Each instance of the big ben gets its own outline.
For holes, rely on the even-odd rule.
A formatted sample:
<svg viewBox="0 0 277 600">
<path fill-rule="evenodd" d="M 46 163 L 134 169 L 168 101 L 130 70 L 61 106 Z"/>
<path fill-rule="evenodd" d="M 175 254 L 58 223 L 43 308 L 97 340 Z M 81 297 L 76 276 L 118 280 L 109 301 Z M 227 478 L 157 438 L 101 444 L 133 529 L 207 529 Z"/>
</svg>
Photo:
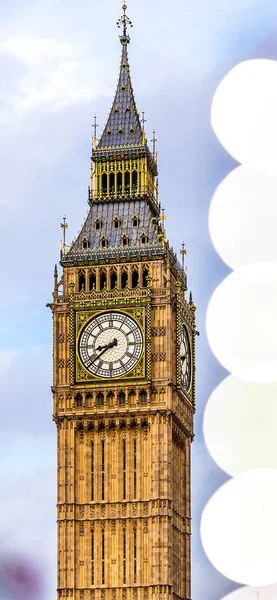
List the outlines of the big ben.
<svg viewBox="0 0 277 600">
<path fill-rule="evenodd" d="M 58 598 L 73 598 L 77 600 L 162 600 L 191 598 L 191 569 L 190 448 L 193 437 L 193 417 L 195 409 L 195 310 L 191 294 L 187 300 L 187 274 L 167 240 L 158 195 L 158 172 L 155 148 L 149 149 L 144 124 L 137 109 L 131 80 L 128 52 L 130 22 L 125 3 L 119 24 L 122 29 L 120 40 L 122 48 L 119 77 L 112 107 L 100 139 L 93 138 L 88 197 L 89 210 L 80 232 L 70 246 L 63 243 L 60 256 L 61 278 L 55 266 L 53 300 L 51 305 L 53 316 L 53 414 L 57 429 L 57 456 Z"/>
</svg>

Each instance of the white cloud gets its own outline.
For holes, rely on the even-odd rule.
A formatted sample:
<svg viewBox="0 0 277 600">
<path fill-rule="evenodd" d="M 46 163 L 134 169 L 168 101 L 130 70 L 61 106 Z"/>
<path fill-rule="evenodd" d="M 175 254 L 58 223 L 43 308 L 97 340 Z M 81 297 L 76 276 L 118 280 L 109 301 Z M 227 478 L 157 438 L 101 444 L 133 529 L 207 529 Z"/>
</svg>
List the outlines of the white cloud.
<svg viewBox="0 0 277 600">
<path fill-rule="evenodd" d="M 2 60 L 7 60 L 7 53 L 21 63 L 26 68 L 17 82 L 17 88 L 13 90 L 13 94 L 9 93 L 10 110 L 20 116 L 38 109 L 49 110 L 58 110 L 72 104 L 91 99 L 104 91 L 101 79 L 93 77 L 94 69 L 99 69 L 94 60 L 81 53 L 79 55 L 74 46 L 51 37 L 36 38 L 32 37 L 14 37 L 1 42 L 0 47 Z M 7 77 L 0 87 L 0 95 L 3 100 L 6 95 Z M 7 120 L 7 114 L 3 113 L 2 120 Z"/>
</svg>

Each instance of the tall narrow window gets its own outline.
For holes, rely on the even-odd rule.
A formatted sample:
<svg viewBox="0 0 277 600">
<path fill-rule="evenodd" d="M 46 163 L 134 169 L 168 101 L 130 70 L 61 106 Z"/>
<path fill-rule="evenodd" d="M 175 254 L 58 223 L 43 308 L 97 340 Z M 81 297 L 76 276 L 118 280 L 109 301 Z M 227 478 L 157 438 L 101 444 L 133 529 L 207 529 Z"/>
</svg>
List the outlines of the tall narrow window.
<svg viewBox="0 0 277 600">
<path fill-rule="evenodd" d="M 100 240 L 100 246 L 101 248 L 105 248 L 108 247 L 108 242 L 106 237 L 104 236 L 102 236 Z"/>
<path fill-rule="evenodd" d="M 105 536 L 103 531 L 102 533 L 102 585 L 104 585 L 105 581 Z"/>
<path fill-rule="evenodd" d="M 117 175 L 117 191 L 120 192 L 122 191 L 122 174 L 120 171 Z"/>
<path fill-rule="evenodd" d="M 148 281 L 149 272 L 147 268 L 144 268 L 143 271 L 143 281 L 142 283 L 143 287 L 147 287 Z"/>
<path fill-rule="evenodd" d="M 105 172 L 102 176 L 102 188 L 103 194 L 107 194 L 107 175 Z"/>
<path fill-rule="evenodd" d="M 114 193 L 115 179 L 114 173 L 110 173 L 110 193 Z"/>
<path fill-rule="evenodd" d="M 123 289 L 127 287 L 128 281 L 128 273 L 125 271 L 124 270 L 121 274 L 121 289 Z"/>
<path fill-rule="evenodd" d="M 89 287 L 90 291 L 94 290 L 96 287 L 96 275 L 93 273 L 91 273 L 89 277 Z"/>
<path fill-rule="evenodd" d="M 120 221 L 118 217 L 115 217 L 114 220 L 114 229 L 119 229 L 120 227 Z"/>
<path fill-rule="evenodd" d="M 100 277 L 100 290 L 102 290 L 106 288 L 107 280 L 106 276 L 106 272 L 101 272 Z"/>
<path fill-rule="evenodd" d="M 147 392 L 144 390 L 143 390 L 139 392 L 139 402 L 142 404 L 146 404 L 147 402 Z"/>
<path fill-rule="evenodd" d="M 102 479 L 101 483 L 102 491 L 101 497 L 102 495 L 102 501 L 104 500 L 105 496 L 105 444 L 103 440 L 102 440 L 101 444 L 102 458 Z"/>
<path fill-rule="evenodd" d="M 135 269 L 132 273 L 132 288 L 136 288 L 138 284 L 139 277 L 137 269 L 136 271 Z"/>
<path fill-rule="evenodd" d="M 93 586 L 94 584 L 94 533 L 92 533 L 91 538 L 91 582 Z"/>
<path fill-rule="evenodd" d="M 134 583 L 138 582 L 137 581 L 137 533 L 135 528 L 134 530 Z"/>
<path fill-rule="evenodd" d="M 119 404 L 124 405 L 125 405 L 126 401 L 126 397 L 125 392 L 121 391 L 119 394 L 118 399 L 119 397 Z"/>
<path fill-rule="evenodd" d="M 137 215 L 135 214 L 132 219 L 132 226 L 134 227 L 138 227 L 139 223 L 139 220 Z"/>
<path fill-rule="evenodd" d="M 94 442 L 92 442 L 91 445 L 91 500 L 94 501 Z"/>
<path fill-rule="evenodd" d="M 127 192 L 128 194 L 130 187 L 130 174 L 131 173 L 127 172 L 125 174 L 124 180 L 125 188 L 125 192 Z"/>
<path fill-rule="evenodd" d="M 101 392 L 99 392 L 96 397 L 97 405 L 99 406 L 103 406 L 104 404 L 104 394 Z"/>
<path fill-rule="evenodd" d="M 111 288 L 112 290 L 115 289 L 115 288 L 117 284 L 117 274 L 114 270 L 111 274 Z"/>
<path fill-rule="evenodd" d="M 125 501 L 126 497 L 126 440 L 123 440 L 123 498 Z"/>
<path fill-rule="evenodd" d="M 133 192 L 136 192 L 137 190 L 138 179 L 137 175 L 137 171 L 133 171 L 132 178 L 132 184 Z"/>
<path fill-rule="evenodd" d="M 79 292 L 81 291 L 85 291 L 85 282 L 86 284 L 85 278 L 85 274 L 82 272 L 79 273 L 78 284 L 78 288 Z"/>
<path fill-rule="evenodd" d="M 133 463 L 134 471 L 134 499 L 136 499 L 137 493 L 137 443 L 135 439 L 134 442 L 134 465 Z"/>
<path fill-rule="evenodd" d="M 123 531 L 123 584 L 126 584 L 126 531 Z"/>
<path fill-rule="evenodd" d="M 129 239 L 127 235 L 125 233 L 122 237 L 122 245 L 125 247 L 129 245 Z"/>
</svg>

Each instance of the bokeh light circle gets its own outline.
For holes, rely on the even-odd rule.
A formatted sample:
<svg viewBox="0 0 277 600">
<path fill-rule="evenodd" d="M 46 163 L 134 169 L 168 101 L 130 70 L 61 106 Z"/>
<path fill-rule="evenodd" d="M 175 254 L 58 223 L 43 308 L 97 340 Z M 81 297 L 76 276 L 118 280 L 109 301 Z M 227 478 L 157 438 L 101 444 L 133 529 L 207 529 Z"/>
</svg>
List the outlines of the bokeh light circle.
<svg viewBox="0 0 277 600">
<path fill-rule="evenodd" d="M 226 75 L 217 88 L 213 99 L 211 111 L 211 123 L 215 133 L 222 145 L 232 157 L 245 166 L 255 171 L 268 174 L 277 175 L 277 121 L 276 117 L 277 95 L 277 61 L 262 59 L 246 60 L 238 64 Z"/>
<path fill-rule="evenodd" d="M 210 205 L 209 218 L 209 228 L 212 241 L 217 252 L 225 263 L 233 269 L 252 262 L 263 261 L 277 261 L 276 227 L 277 221 L 277 178 L 255 173 L 241 166 L 232 171 L 219 185 L 215 192 Z"/>
<path fill-rule="evenodd" d="M 244 585 L 257 586 L 271 585 L 277 581 L 276 543 L 277 533 L 276 507 L 277 503 L 277 470 L 267 469 L 254 469 L 237 476 L 229 481 L 216 491 L 203 510 L 200 530 L 202 542 L 205 552 L 212 564 L 226 577 Z"/>
<path fill-rule="evenodd" d="M 277 320 L 276 316 L 277 298 L 277 262 L 268 263 L 264 262 L 246 265 L 238 269 L 225 278 L 213 293 L 208 306 L 206 320 L 206 327 L 209 344 L 218 361 L 229 371 L 239 378 L 255 382 L 268 383 L 277 381 Z"/>
<path fill-rule="evenodd" d="M 276 441 L 277 421 L 277 383 L 267 384 L 261 384 L 244 381 L 233 376 L 227 376 L 212 393 L 205 408 L 203 424 L 204 439 L 210 454 L 219 467 L 230 475 L 235 476 L 246 470 L 258 468 L 277 468 L 277 445 Z"/>
</svg>

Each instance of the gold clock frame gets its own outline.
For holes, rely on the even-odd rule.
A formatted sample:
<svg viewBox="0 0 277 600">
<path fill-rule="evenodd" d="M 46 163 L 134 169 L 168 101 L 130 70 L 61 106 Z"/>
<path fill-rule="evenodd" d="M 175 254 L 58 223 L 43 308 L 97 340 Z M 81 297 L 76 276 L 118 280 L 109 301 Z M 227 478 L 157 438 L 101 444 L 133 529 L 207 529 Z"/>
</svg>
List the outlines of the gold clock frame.
<svg viewBox="0 0 277 600">
<path fill-rule="evenodd" d="M 71 315 L 71 320 L 73 320 L 74 341 L 72 345 L 71 361 L 73 358 L 74 364 L 72 371 L 72 385 L 79 384 L 83 386 L 89 384 L 95 386 L 104 384 L 108 385 L 112 382 L 116 382 L 122 380 L 128 382 L 149 379 L 151 378 L 151 349 L 147 334 L 147 330 L 149 327 L 149 318 L 147 314 L 149 312 L 145 306 L 123 307 L 109 305 L 101 308 L 93 308 L 89 309 L 77 308 Z M 137 363 L 128 373 L 111 378 L 113 379 L 104 378 L 94 375 L 84 367 L 79 354 L 79 340 L 83 330 L 93 318 L 111 311 L 125 314 L 133 319 L 139 327 L 142 335 L 143 342 L 141 355 Z"/>
<path fill-rule="evenodd" d="M 177 386 L 190 400 L 194 401 L 194 379 L 195 365 L 194 358 L 195 354 L 194 349 L 194 339 L 193 332 L 186 316 L 186 311 L 184 310 L 182 305 L 178 303 L 177 306 L 177 347 L 177 362 L 176 366 L 177 370 Z M 182 384 L 181 375 L 181 367 L 180 352 L 181 338 L 180 340 L 181 332 L 181 325 L 185 325 L 189 344 L 191 368 L 190 369 L 190 380 L 188 388 L 186 390 Z"/>
</svg>

